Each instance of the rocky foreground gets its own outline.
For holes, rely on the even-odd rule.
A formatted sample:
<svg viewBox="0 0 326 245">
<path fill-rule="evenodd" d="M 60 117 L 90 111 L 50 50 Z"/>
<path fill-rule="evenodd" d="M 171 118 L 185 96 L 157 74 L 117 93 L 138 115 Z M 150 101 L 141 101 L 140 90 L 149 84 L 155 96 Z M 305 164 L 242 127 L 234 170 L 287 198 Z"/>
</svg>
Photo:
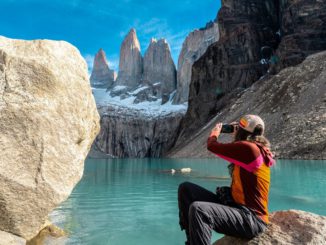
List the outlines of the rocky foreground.
<svg viewBox="0 0 326 245">
<path fill-rule="evenodd" d="M 237 120 L 243 115 L 248 113 L 260 115 L 266 123 L 266 135 L 270 140 L 272 144 L 272 150 L 275 151 L 277 157 L 288 159 L 326 159 L 326 82 L 326 51 L 309 56 L 303 63 L 294 67 L 290 67 L 283 70 L 275 76 L 266 76 L 258 81 L 248 89 L 242 90 L 234 91 L 224 108 L 207 124 L 188 139 L 187 144 L 178 144 L 167 156 L 174 157 L 192 158 L 199 157 L 215 157 L 206 150 L 206 141 L 212 127 L 218 122 L 222 122 L 229 123 Z M 220 140 L 229 140 L 228 135 L 222 134 Z"/>
<path fill-rule="evenodd" d="M 310 245 L 321 245 L 326 244 L 326 217 L 298 210 L 291 210 L 287 211 L 279 211 L 275 212 L 270 215 L 270 223 L 266 231 L 257 237 L 251 240 L 248 240 L 226 236 L 214 243 L 214 245 L 229 245 L 233 244 L 240 245 L 293 245 L 301 244 Z"/>
<path fill-rule="evenodd" d="M 82 176 L 84 167 L 84 161 L 94 139 L 99 130 L 99 117 L 89 83 L 86 63 L 76 48 L 66 42 L 44 40 L 26 41 L 10 39 L 0 36 L 0 150 L 1 154 L 0 161 L 0 244 L 20 244 L 24 239 L 28 240 L 35 236 L 45 225 L 48 214 L 57 206 L 69 196 L 72 190 Z"/>
</svg>

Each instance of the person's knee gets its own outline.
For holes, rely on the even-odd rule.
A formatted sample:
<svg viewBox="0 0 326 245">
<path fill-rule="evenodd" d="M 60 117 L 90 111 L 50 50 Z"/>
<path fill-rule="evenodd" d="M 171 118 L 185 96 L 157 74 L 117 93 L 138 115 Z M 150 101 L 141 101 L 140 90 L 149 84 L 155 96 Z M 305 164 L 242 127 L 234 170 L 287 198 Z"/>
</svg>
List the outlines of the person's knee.
<svg viewBox="0 0 326 245">
<path fill-rule="evenodd" d="M 189 216 L 190 222 L 194 222 L 196 220 L 201 220 L 201 222 L 209 224 L 213 223 L 212 222 L 212 218 L 207 211 L 206 203 L 204 202 L 196 201 L 192 203 L 189 209 Z"/>
<path fill-rule="evenodd" d="M 193 184 L 190 182 L 184 182 L 180 184 L 178 190 L 179 195 L 180 193 L 184 193 L 186 192 L 191 188 L 189 187 Z"/>
<path fill-rule="evenodd" d="M 192 217 L 198 215 L 198 213 L 200 213 L 202 211 L 201 206 L 201 202 L 197 201 L 193 202 L 190 206 L 189 211 L 189 217 Z"/>
</svg>

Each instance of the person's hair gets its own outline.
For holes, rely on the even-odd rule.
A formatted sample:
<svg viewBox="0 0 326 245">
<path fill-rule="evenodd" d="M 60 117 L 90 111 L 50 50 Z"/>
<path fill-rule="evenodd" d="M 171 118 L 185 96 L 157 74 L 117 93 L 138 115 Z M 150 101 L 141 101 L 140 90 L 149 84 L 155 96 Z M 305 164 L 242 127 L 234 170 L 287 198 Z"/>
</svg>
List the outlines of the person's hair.
<svg viewBox="0 0 326 245">
<path fill-rule="evenodd" d="M 240 127 L 238 127 L 238 129 L 235 135 L 235 142 L 237 141 L 241 141 L 246 140 L 252 142 L 256 142 L 261 144 L 269 149 L 270 149 L 270 143 L 268 139 L 263 135 L 264 131 L 262 126 L 261 125 L 257 125 L 255 128 L 253 133 L 251 133 L 247 131 Z M 232 177 L 233 172 L 234 168 L 234 164 L 232 163 L 228 165 L 228 168 L 230 176 Z"/>
<path fill-rule="evenodd" d="M 268 139 L 263 135 L 263 128 L 261 125 L 257 125 L 255 128 L 253 133 L 247 131 L 240 127 L 238 129 L 235 136 L 235 140 L 233 141 L 240 141 L 245 140 L 259 143 L 268 148 L 270 148 L 270 143 Z"/>
</svg>

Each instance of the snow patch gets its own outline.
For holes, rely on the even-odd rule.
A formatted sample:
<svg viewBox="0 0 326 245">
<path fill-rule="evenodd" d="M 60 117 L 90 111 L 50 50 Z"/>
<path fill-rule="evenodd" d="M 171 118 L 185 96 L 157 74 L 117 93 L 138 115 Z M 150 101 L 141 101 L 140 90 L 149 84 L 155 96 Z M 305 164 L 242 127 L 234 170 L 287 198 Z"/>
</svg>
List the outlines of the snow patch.
<svg viewBox="0 0 326 245">
<path fill-rule="evenodd" d="M 124 89 L 128 87 L 121 85 L 117 85 L 119 86 L 115 86 L 112 90 L 112 91 L 116 92 Z"/>
<path fill-rule="evenodd" d="M 106 89 L 92 88 L 92 91 L 98 107 L 102 107 L 109 106 L 118 108 L 123 111 L 124 110 L 128 111 L 129 114 L 131 110 L 134 113 L 140 114 L 149 117 L 153 117 L 162 116 L 173 113 L 186 113 L 187 108 L 188 104 L 187 103 L 181 104 L 176 105 L 172 104 L 172 95 L 169 101 L 162 105 L 161 104 L 163 99 L 159 99 L 155 101 L 146 101 L 135 104 L 133 104 L 134 100 L 137 97 L 133 95 L 124 99 L 120 99 L 120 96 L 110 96 L 110 92 L 106 92 Z M 141 87 L 143 89 L 145 88 Z"/>
<path fill-rule="evenodd" d="M 142 91 L 147 89 L 148 87 L 149 86 L 144 86 L 142 87 L 141 87 L 135 90 L 131 93 L 129 94 L 134 95 L 135 95 Z"/>
</svg>

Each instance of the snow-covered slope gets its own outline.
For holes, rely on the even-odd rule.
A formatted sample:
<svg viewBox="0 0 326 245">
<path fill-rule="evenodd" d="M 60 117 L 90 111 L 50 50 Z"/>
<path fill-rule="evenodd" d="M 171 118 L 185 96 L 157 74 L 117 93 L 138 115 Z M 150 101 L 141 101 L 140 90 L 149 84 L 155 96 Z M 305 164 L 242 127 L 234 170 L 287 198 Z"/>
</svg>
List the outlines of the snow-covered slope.
<svg viewBox="0 0 326 245">
<path fill-rule="evenodd" d="M 122 85 L 118 85 L 110 90 L 94 88 L 92 89 L 97 105 L 98 110 L 101 116 L 101 130 L 93 144 L 92 150 L 93 154 L 89 157 L 96 157 L 99 152 L 115 157 L 160 157 L 173 146 L 179 127 L 181 121 L 187 109 L 187 104 L 176 105 L 172 105 L 172 99 L 173 95 L 171 95 L 168 101 L 162 105 L 162 98 L 153 98 L 153 101 L 147 101 L 148 96 L 143 100 L 139 99 L 147 86 L 139 87 L 132 91 L 126 91 Z"/>
<path fill-rule="evenodd" d="M 187 103 L 175 105 L 172 104 L 172 100 L 173 94 L 169 97 L 171 97 L 169 101 L 162 105 L 162 99 L 158 99 L 155 101 L 145 101 L 138 103 L 134 103 L 136 98 L 136 94 L 147 87 L 141 87 L 129 93 L 129 97 L 123 98 L 119 96 L 114 96 L 110 95 L 110 91 L 107 92 L 106 89 L 93 88 L 92 91 L 99 109 L 106 107 L 117 108 L 117 110 L 123 111 L 127 114 L 134 114 L 138 117 L 153 117 L 164 116 L 173 113 L 185 113 L 187 109 Z M 122 86 L 113 88 L 116 90 L 120 89 L 124 89 Z M 100 112 L 104 112 L 101 109 Z"/>
</svg>

